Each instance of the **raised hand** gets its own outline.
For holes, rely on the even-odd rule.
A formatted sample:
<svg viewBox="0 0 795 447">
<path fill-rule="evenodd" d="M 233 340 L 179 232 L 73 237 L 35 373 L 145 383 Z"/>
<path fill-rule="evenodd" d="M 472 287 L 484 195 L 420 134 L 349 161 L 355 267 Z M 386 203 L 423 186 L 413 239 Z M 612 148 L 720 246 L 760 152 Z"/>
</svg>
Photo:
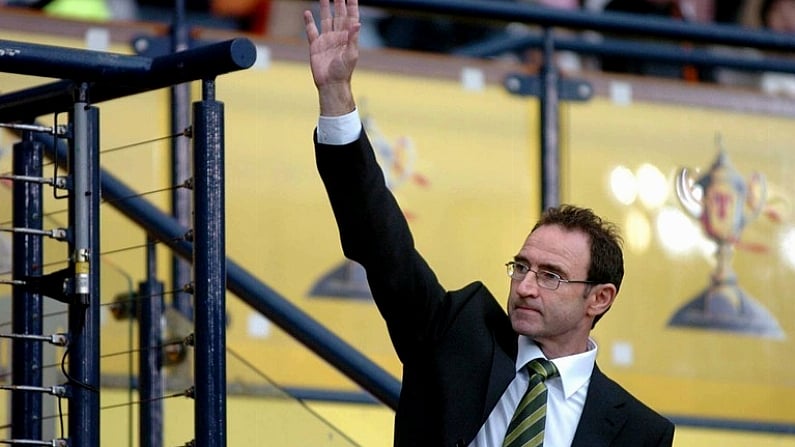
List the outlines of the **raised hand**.
<svg viewBox="0 0 795 447">
<path fill-rule="evenodd" d="M 310 65 L 314 81 L 319 93 L 321 116 L 335 116 L 351 112 L 355 107 L 351 87 L 351 78 L 358 59 L 358 39 L 361 26 L 359 19 L 358 0 L 334 0 L 334 13 L 332 14 L 330 0 L 320 0 L 320 33 L 310 10 L 304 12 L 305 29 L 309 45 Z"/>
</svg>

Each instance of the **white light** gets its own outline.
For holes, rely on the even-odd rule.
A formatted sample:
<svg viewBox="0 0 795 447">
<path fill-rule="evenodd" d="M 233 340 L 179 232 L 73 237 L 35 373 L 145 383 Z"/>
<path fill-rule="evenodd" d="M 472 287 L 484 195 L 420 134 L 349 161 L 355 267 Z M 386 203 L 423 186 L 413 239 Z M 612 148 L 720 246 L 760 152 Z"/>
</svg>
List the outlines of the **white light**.
<svg viewBox="0 0 795 447">
<path fill-rule="evenodd" d="M 247 327 L 248 335 L 253 338 L 265 339 L 269 337 L 271 333 L 271 324 L 269 320 L 260 314 L 253 313 L 248 316 Z"/>
<path fill-rule="evenodd" d="M 787 264 L 792 268 L 795 269 L 795 228 L 789 228 L 783 233 L 781 241 L 781 245 L 780 243 L 782 257 Z"/>
<path fill-rule="evenodd" d="M 464 90 L 473 91 L 482 91 L 485 87 L 485 74 L 482 69 L 471 67 L 465 67 L 461 69 L 460 77 L 461 85 Z"/>
<path fill-rule="evenodd" d="M 659 212 L 656 221 L 656 227 L 662 246 L 670 253 L 676 255 L 683 255 L 702 246 L 703 238 L 701 235 L 701 231 L 692 220 L 679 210 L 671 207 L 666 207 Z"/>
<path fill-rule="evenodd" d="M 630 342 L 624 341 L 616 341 L 612 347 L 612 355 L 614 364 L 621 366 L 631 366 L 634 362 L 634 351 L 633 346 Z"/>
<path fill-rule="evenodd" d="M 99 51 L 107 51 L 110 45 L 110 32 L 108 28 L 100 27 L 91 27 L 85 31 L 84 39 L 85 41 L 85 47 L 90 50 Z"/>
<path fill-rule="evenodd" d="M 623 166 L 618 166 L 611 171 L 610 178 L 610 187 L 613 194 L 619 202 L 625 205 L 629 205 L 633 203 L 637 196 L 637 186 L 635 177 L 630 169 Z"/>
<path fill-rule="evenodd" d="M 632 101 L 632 87 L 630 83 L 617 81 L 611 81 L 609 87 L 609 94 L 612 101 L 617 105 L 626 106 L 631 105 Z"/>
<path fill-rule="evenodd" d="M 665 203 L 669 190 L 669 185 L 666 178 L 658 168 L 650 164 L 642 164 L 637 171 L 638 193 L 641 202 L 649 209 L 657 209 Z"/>
<path fill-rule="evenodd" d="M 627 214 L 625 226 L 626 230 L 626 240 L 628 248 L 638 253 L 644 253 L 648 248 L 651 241 L 651 231 L 650 224 L 646 216 L 638 210 L 630 209 Z"/>
<path fill-rule="evenodd" d="M 269 47 L 265 45 L 255 45 L 256 53 L 256 58 L 254 63 L 253 68 L 260 69 L 267 69 L 270 67 L 272 58 L 271 51 Z"/>
</svg>

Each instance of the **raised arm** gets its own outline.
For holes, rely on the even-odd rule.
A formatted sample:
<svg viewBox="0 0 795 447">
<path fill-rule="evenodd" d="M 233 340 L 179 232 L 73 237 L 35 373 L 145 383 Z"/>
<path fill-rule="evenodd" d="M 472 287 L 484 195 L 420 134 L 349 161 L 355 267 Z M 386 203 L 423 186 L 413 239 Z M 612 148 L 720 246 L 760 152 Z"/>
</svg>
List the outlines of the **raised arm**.
<svg viewBox="0 0 795 447">
<path fill-rule="evenodd" d="M 356 109 L 352 92 L 351 79 L 359 56 L 358 41 L 360 28 L 358 0 L 334 0 L 334 10 L 332 14 L 330 0 L 320 0 L 320 32 L 311 11 L 304 11 L 305 30 L 309 44 L 310 64 L 315 84 L 318 90 L 320 110 L 321 116 L 341 116 Z"/>
<path fill-rule="evenodd" d="M 345 256 L 361 264 L 367 271 L 367 279 L 376 304 L 385 320 L 398 355 L 405 361 L 422 347 L 427 347 L 434 326 L 432 322 L 440 309 L 445 292 L 431 269 L 416 249 L 408 224 L 397 202 L 385 182 L 384 174 L 378 165 L 371 145 L 356 115 L 351 80 L 358 59 L 359 13 L 357 0 L 334 0 L 333 14 L 329 0 L 320 0 L 320 32 L 311 13 L 307 10 L 304 15 L 312 75 L 319 94 L 321 118 L 318 123 L 315 141 L 316 162 L 336 219 Z M 342 128 L 347 138 L 328 138 L 331 133 L 339 134 Z M 356 138 L 349 138 L 351 129 Z"/>
</svg>

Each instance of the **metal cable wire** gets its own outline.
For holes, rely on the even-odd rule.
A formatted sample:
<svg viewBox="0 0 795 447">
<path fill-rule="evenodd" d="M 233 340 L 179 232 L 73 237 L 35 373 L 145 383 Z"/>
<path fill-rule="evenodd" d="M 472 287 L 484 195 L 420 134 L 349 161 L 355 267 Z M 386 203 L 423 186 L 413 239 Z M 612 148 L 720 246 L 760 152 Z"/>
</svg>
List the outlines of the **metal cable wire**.
<svg viewBox="0 0 795 447">
<path fill-rule="evenodd" d="M 228 346 L 226 348 L 227 353 L 237 360 L 275 388 L 283 391 L 283 389 L 272 379 L 266 374 L 246 359 Z M 351 443 L 353 445 L 362 447 L 342 431 L 338 429 L 332 423 L 310 407 L 304 400 L 298 398 L 294 398 L 308 413 L 312 415 L 332 429 L 340 436 Z"/>
<path fill-rule="evenodd" d="M 123 351 L 119 351 L 100 355 L 100 359 L 116 357 L 138 353 L 146 352 L 152 350 L 159 350 L 167 347 L 187 344 L 185 340 L 175 340 L 167 342 L 158 345 L 140 348 L 136 348 Z M 43 371 L 48 369 L 61 367 L 63 365 L 68 365 L 69 361 L 65 360 L 62 362 L 52 363 L 43 365 L 39 368 Z M 11 371 L 0 374 L 0 381 L 12 375 Z"/>
<path fill-rule="evenodd" d="M 140 141 L 107 149 L 103 150 L 100 150 L 100 154 L 105 154 L 144 145 L 168 140 L 183 136 L 191 136 L 191 129 L 186 129 L 180 132 L 173 134 Z"/>
<path fill-rule="evenodd" d="M 175 185 L 168 186 L 158 189 L 151 190 L 138 193 L 132 195 L 111 200 L 101 200 L 100 205 L 111 204 L 121 202 L 130 199 L 137 198 L 160 193 L 176 190 L 182 188 L 191 189 L 191 181 L 185 181 L 185 182 Z M 43 215 L 45 217 L 50 217 L 58 214 L 62 214 L 69 211 L 66 209 L 49 212 Z M 0 226 L 7 226 L 12 224 L 12 221 L 4 221 L 0 222 Z"/>
</svg>

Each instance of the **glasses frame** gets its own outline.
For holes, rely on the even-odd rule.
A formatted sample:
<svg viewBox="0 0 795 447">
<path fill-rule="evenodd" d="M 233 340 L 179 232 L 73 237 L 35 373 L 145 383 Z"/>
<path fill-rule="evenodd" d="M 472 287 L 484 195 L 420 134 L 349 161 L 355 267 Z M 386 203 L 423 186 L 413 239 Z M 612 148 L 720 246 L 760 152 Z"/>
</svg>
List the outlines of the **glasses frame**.
<svg viewBox="0 0 795 447">
<path fill-rule="evenodd" d="M 510 261 L 505 264 L 507 274 L 512 280 L 521 281 L 525 279 L 530 272 L 534 273 L 537 285 L 542 288 L 549 290 L 557 290 L 560 286 L 561 283 L 572 284 L 598 284 L 598 282 L 590 280 L 571 280 L 562 278 L 559 274 L 542 269 L 534 270 L 524 263 L 516 261 Z M 557 282 L 556 287 L 550 287 L 542 284 L 542 279 L 541 281 L 538 274 L 543 274 L 547 280 L 556 280 Z M 527 269 L 527 272 L 523 274 L 520 278 L 514 277 L 517 271 L 516 266 L 520 266 Z"/>
</svg>

